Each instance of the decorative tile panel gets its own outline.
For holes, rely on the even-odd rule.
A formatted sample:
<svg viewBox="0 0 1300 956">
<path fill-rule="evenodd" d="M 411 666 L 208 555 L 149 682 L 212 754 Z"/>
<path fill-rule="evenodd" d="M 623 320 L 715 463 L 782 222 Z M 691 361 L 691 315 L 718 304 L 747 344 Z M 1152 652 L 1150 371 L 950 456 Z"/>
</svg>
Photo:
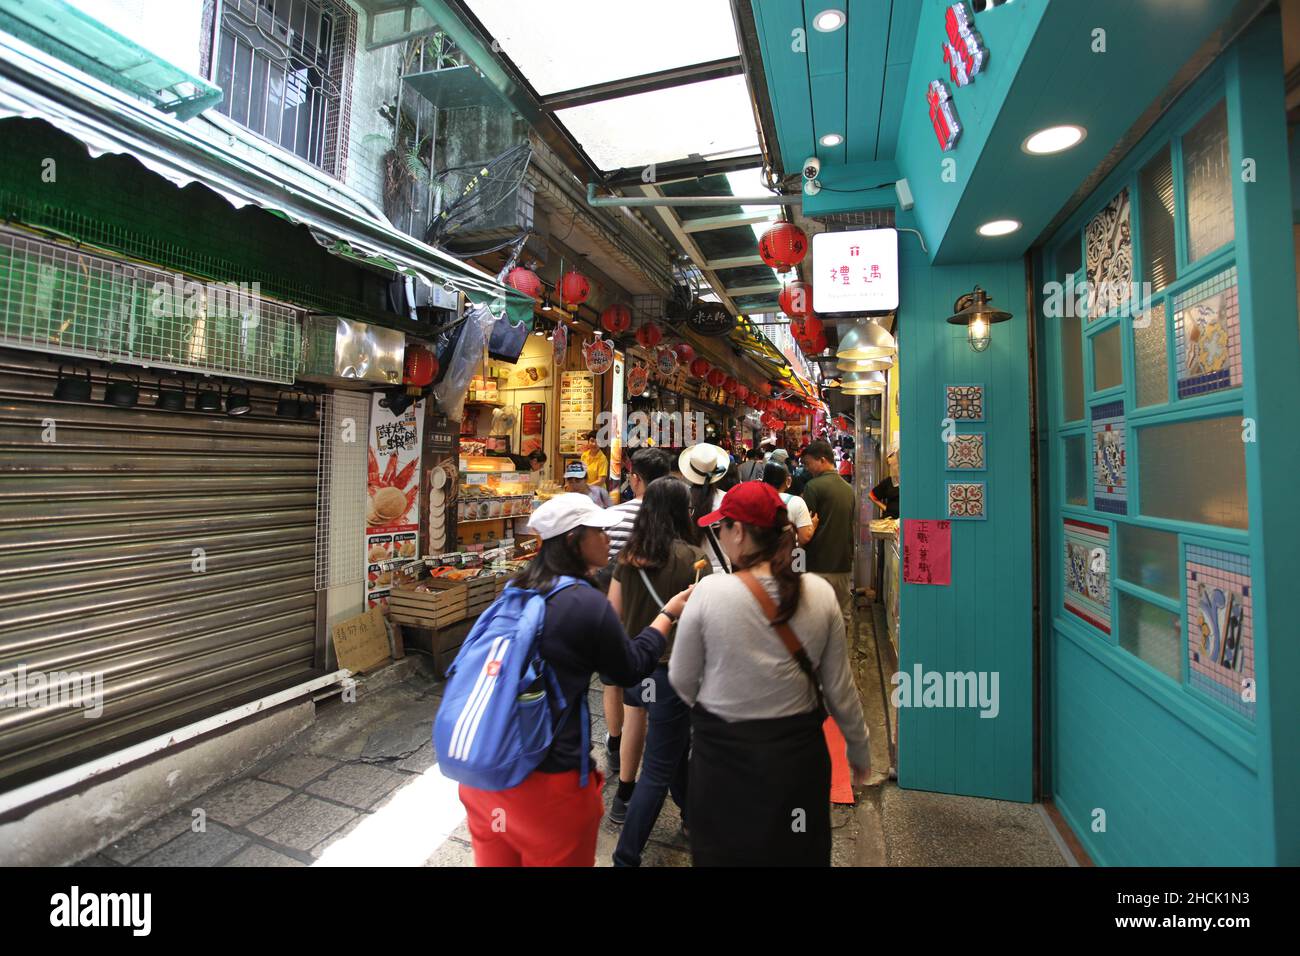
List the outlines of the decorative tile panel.
<svg viewBox="0 0 1300 956">
<path fill-rule="evenodd" d="M 1099 511 L 1122 515 L 1127 514 L 1126 429 L 1123 400 L 1092 406 L 1094 508 Z"/>
<path fill-rule="evenodd" d="M 1235 712 L 1253 720 L 1255 716 L 1252 596 L 1250 562 L 1249 556 L 1188 544 L 1186 553 L 1189 683 Z"/>
<path fill-rule="evenodd" d="M 1072 519 L 1064 519 L 1064 561 L 1065 577 L 1063 593 L 1065 610 L 1106 634 L 1111 634 L 1110 597 L 1110 532 L 1106 526 Z"/>
<path fill-rule="evenodd" d="M 985 433 L 956 434 L 946 447 L 947 470 L 963 470 L 982 471 L 986 468 Z"/>
<path fill-rule="evenodd" d="M 1237 270 L 1233 267 L 1195 286 L 1176 297 L 1174 301 L 1174 323 L 1176 358 L 1177 394 L 1180 399 L 1240 386 L 1243 378 L 1238 305 Z"/>
<path fill-rule="evenodd" d="M 984 482 L 949 482 L 947 486 L 947 517 L 951 519 L 976 519 L 981 520 L 986 518 L 986 487 Z"/>
<path fill-rule="evenodd" d="M 1089 314 L 1090 320 L 1111 314 L 1129 302 L 1133 275 L 1129 193 L 1126 187 L 1090 221 L 1085 230 L 1086 260 L 1086 275 L 1090 305 Z"/>
<path fill-rule="evenodd" d="M 985 417 L 985 386 L 976 384 L 974 385 L 945 385 L 945 400 L 946 416 L 956 421 L 964 421 L 983 422 Z"/>
</svg>

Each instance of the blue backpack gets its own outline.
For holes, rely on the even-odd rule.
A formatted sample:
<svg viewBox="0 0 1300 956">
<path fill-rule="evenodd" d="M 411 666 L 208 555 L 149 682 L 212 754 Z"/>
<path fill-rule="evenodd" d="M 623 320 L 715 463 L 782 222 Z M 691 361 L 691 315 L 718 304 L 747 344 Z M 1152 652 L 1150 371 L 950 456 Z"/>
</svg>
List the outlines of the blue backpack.
<svg viewBox="0 0 1300 956">
<path fill-rule="evenodd" d="M 473 626 L 448 671 L 442 702 L 433 723 L 433 741 L 439 768 L 446 777 L 487 792 L 503 790 L 519 785 L 544 760 L 556 733 L 570 713 L 556 675 L 540 656 L 539 643 L 547 600 L 566 587 L 585 582 L 562 576 L 547 595 L 509 585 Z M 578 694 L 582 738 L 581 786 L 587 786 L 590 743 L 590 723 L 586 692 Z"/>
</svg>

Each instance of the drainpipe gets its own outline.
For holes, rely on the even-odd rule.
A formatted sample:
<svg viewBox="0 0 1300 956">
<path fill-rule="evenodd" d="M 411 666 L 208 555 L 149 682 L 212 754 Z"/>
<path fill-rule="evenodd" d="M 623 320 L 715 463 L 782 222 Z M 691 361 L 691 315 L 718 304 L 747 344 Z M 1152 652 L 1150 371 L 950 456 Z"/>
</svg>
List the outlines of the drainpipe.
<svg viewBox="0 0 1300 956">
<path fill-rule="evenodd" d="M 756 197 L 718 196 L 640 197 L 626 197 L 618 196 L 600 197 L 596 196 L 597 184 L 587 183 L 587 202 L 594 207 L 670 207 L 736 205 L 776 205 L 789 206 L 801 204 L 801 196 L 781 196 L 771 195 Z"/>
</svg>

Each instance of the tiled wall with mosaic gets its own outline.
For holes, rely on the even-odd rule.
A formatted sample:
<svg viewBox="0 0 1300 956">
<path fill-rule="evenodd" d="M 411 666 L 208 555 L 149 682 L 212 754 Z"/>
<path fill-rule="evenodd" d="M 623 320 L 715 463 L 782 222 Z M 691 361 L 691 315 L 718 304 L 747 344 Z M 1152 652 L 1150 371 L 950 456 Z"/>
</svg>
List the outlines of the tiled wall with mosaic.
<svg viewBox="0 0 1300 956">
<path fill-rule="evenodd" d="M 1052 484 L 1062 532 L 1060 611 L 1151 669 L 1145 672 L 1180 684 L 1201 701 L 1213 701 L 1241 720 L 1253 721 L 1254 644 L 1251 623 L 1251 577 L 1246 545 L 1245 456 L 1236 431 L 1244 375 L 1228 169 L 1226 112 L 1219 102 L 1185 123 L 1183 132 L 1153 152 L 1086 217 L 1080 219 L 1052 261 L 1076 272 L 1054 278 L 1088 284 L 1086 320 L 1056 319 L 1050 390 L 1056 467 L 1066 469 Z M 959 468 L 971 449 L 949 449 L 949 469 Z M 1212 502 L 1238 502 L 1237 507 L 1215 507 Z"/>
<path fill-rule="evenodd" d="M 987 390 L 983 384 L 946 384 L 943 392 L 946 426 L 953 429 L 971 423 L 982 423 L 986 421 Z M 983 520 L 987 518 L 986 482 L 954 481 L 945 484 L 945 516 L 950 519 L 966 519 Z M 948 471 L 985 471 L 986 453 L 986 432 L 977 432 L 948 434 L 945 452 L 945 466 Z"/>
<path fill-rule="evenodd" d="M 1254 680 L 1255 676 L 1251 603 L 1251 577 L 1249 556 L 1190 544 L 1186 548 L 1186 607 L 1188 623 L 1189 685 L 1252 720 L 1255 714 Z"/>
</svg>

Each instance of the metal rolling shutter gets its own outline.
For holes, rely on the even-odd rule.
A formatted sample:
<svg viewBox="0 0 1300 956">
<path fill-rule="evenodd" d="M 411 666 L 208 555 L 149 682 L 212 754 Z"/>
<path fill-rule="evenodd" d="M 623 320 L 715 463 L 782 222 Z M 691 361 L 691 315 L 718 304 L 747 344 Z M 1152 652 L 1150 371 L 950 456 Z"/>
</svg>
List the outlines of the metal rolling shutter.
<svg viewBox="0 0 1300 956">
<path fill-rule="evenodd" d="M 103 672 L 104 712 L 97 720 L 72 707 L 0 707 L 0 790 L 296 683 L 315 674 L 316 598 L 313 580 L 319 425 L 273 418 L 275 391 L 254 386 L 252 417 L 107 406 L 101 402 L 103 370 L 96 369 L 92 404 L 54 401 L 55 359 L 0 349 L 0 678 L 23 666 L 33 672 Z M 193 571 L 195 548 L 203 548 L 206 571 Z M 56 442 L 42 441 L 46 420 L 54 420 Z M 153 405 L 152 392 L 142 395 L 141 406 Z"/>
</svg>

